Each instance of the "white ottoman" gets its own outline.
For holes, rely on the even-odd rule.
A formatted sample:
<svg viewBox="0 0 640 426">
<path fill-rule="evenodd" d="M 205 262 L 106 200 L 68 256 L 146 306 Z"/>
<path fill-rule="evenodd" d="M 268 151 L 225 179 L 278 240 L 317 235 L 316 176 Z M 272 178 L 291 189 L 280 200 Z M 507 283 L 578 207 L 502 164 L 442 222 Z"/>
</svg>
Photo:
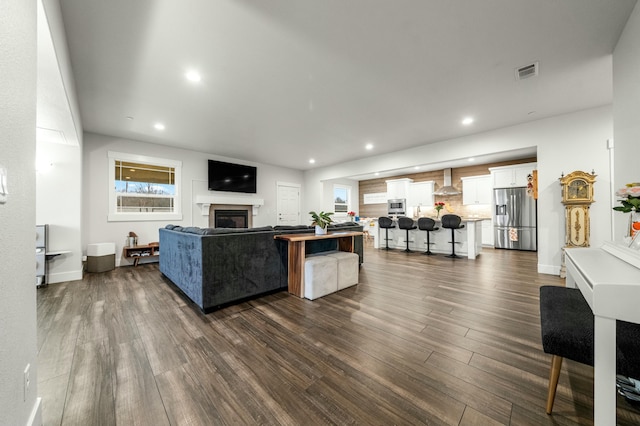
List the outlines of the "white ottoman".
<svg viewBox="0 0 640 426">
<path fill-rule="evenodd" d="M 337 291 L 338 267 L 338 262 L 336 258 L 322 255 L 323 256 L 313 256 L 309 257 L 305 260 L 304 285 L 304 297 L 310 300 L 318 298 Z"/>
<path fill-rule="evenodd" d="M 336 258 L 338 262 L 338 291 L 357 284 L 359 280 L 359 258 L 358 254 L 354 253 L 339 251 L 326 254 L 326 256 Z"/>
<path fill-rule="evenodd" d="M 106 272 L 115 269 L 115 243 L 96 243 L 87 245 L 87 272 Z"/>
</svg>

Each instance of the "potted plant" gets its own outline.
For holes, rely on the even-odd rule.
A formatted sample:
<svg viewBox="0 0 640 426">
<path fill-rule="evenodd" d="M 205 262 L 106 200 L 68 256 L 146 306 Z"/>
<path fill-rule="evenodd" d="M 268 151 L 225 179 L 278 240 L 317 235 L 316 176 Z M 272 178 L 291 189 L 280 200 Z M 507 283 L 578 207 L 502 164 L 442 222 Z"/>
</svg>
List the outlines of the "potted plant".
<svg viewBox="0 0 640 426">
<path fill-rule="evenodd" d="M 322 211 L 318 213 L 314 211 L 309 212 L 312 218 L 312 223 L 315 227 L 315 231 L 316 235 L 323 235 L 327 233 L 327 228 L 329 224 L 333 222 L 333 219 L 330 217 L 335 213 L 331 212 L 324 212 Z"/>
</svg>

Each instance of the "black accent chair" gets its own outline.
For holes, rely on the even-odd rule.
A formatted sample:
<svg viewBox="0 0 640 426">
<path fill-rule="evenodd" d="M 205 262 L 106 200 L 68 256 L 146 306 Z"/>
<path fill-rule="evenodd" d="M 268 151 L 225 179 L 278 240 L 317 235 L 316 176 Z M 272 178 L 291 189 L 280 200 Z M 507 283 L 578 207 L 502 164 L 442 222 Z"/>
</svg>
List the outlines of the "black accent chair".
<svg viewBox="0 0 640 426">
<path fill-rule="evenodd" d="M 465 228 L 465 225 L 461 225 L 461 217 L 457 215 L 451 214 L 447 214 L 442 216 L 441 221 L 442 228 L 451 229 L 451 235 L 452 253 L 445 257 L 456 258 L 461 257 L 455 254 L 455 230 Z"/>
<path fill-rule="evenodd" d="M 594 319 L 592 311 L 579 289 L 555 286 L 540 286 L 540 314 L 542 343 L 544 352 L 552 355 L 546 410 L 546 414 L 551 414 L 553 406 L 563 358 L 567 358 L 581 363 L 593 366 L 594 358 Z M 640 325 L 623 321 L 616 321 L 617 373 L 627 377 L 640 378 Z M 625 394 L 622 388 L 620 393 Z M 620 389 L 620 378 L 618 381 Z"/>
<path fill-rule="evenodd" d="M 399 217 L 398 220 L 398 225 L 400 229 L 402 229 L 406 230 L 406 247 L 405 252 L 412 252 L 409 248 L 409 231 L 417 228 L 413 219 L 406 217 Z"/>
<path fill-rule="evenodd" d="M 389 251 L 388 240 L 389 242 L 388 233 L 388 229 L 393 228 L 395 228 L 395 224 L 394 226 L 392 219 L 388 217 L 379 217 L 378 220 L 378 224 L 379 228 L 385 229 L 385 249 Z"/>
<path fill-rule="evenodd" d="M 418 219 L 418 229 L 422 230 L 427 232 L 427 240 L 426 242 L 427 246 L 427 250 L 423 253 L 426 255 L 431 255 L 435 254 L 430 251 L 430 233 L 441 228 L 435 226 L 436 222 L 432 219 L 423 217 Z"/>
</svg>

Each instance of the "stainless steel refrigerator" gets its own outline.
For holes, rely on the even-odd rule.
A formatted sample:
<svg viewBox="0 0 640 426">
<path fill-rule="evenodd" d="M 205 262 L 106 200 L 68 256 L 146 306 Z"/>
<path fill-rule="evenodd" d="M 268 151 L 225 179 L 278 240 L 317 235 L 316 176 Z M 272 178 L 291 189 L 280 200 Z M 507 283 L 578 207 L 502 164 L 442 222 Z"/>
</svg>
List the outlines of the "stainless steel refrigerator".
<svg viewBox="0 0 640 426">
<path fill-rule="evenodd" d="M 494 199 L 495 203 L 494 220 L 495 248 L 524 250 L 533 251 L 537 251 L 537 233 L 536 200 L 531 196 L 527 195 L 525 186 L 516 188 L 506 188 L 494 189 Z"/>
</svg>

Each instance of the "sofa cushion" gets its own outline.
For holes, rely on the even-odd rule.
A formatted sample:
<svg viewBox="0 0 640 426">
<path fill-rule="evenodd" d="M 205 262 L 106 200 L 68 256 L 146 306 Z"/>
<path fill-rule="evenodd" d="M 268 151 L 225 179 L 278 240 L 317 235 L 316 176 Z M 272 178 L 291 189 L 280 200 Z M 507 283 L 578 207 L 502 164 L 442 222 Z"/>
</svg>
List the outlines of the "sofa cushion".
<svg viewBox="0 0 640 426">
<path fill-rule="evenodd" d="M 203 235 L 216 235 L 223 234 L 244 233 L 253 233 L 258 232 L 273 231 L 273 228 L 270 226 L 263 226 L 265 227 L 249 228 L 207 228 L 203 229 Z"/>
<path fill-rule="evenodd" d="M 278 225 L 273 227 L 274 230 L 279 231 L 304 230 L 308 230 L 313 228 L 313 227 L 305 225 Z"/>
</svg>

